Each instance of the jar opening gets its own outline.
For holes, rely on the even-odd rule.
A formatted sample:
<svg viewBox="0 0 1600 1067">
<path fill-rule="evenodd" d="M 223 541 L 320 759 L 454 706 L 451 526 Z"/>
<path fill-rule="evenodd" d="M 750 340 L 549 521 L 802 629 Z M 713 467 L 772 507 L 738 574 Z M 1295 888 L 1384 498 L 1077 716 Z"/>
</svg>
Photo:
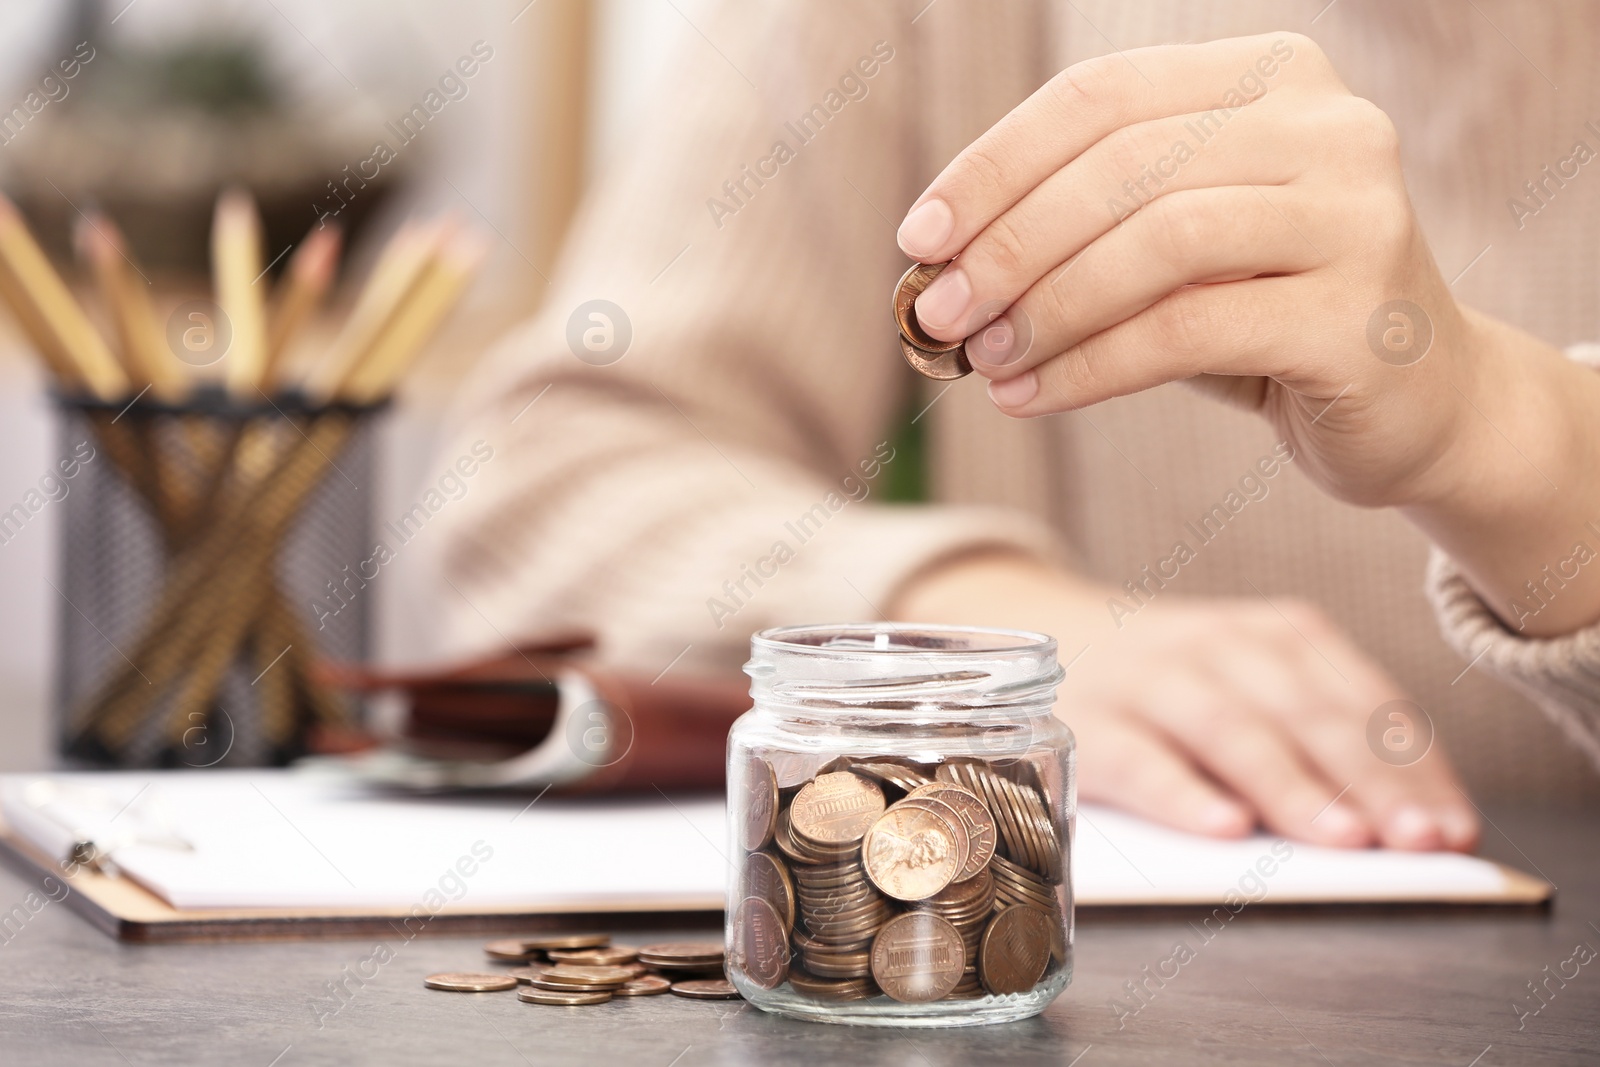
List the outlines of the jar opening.
<svg viewBox="0 0 1600 1067">
<path fill-rule="evenodd" d="M 1061 676 L 1054 639 L 1042 634 L 1017 630 L 897 623 L 859 623 L 784 627 L 762 631 L 752 638 L 752 657 L 747 666 L 754 697 L 796 706 L 888 711 L 931 707 L 1048 709 Z"/>
</svg>

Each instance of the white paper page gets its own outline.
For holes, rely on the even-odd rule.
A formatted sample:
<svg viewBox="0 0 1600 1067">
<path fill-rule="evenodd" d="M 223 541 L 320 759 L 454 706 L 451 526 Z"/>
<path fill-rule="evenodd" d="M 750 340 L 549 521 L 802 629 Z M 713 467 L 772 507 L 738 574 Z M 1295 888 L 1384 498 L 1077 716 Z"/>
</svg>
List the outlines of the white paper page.
<svg viewBox="0 0 1600 1067">
<path fill-rule="evenodd" d="M 728 871 L 721 799 L 557 799 L 385 796 L 284 770 L 50 775 L 55 782 L 90 783 L 131 807 L 117 819 L 137 819 L 148 806 L 163 810 L 195 851 L 140 845 L 119 848 L 114 858 L 126 871 L 178 908 L 414 906 L 435 892 L 456 906 L 579 904 L 625 900 L 657 905 L 721 899 Z M 1076 900 L 1083 904 L 1127 904 L 1174 900 L 1223 904 L 1228 893 L 1266 902 L 1336 902 L 1342 900 L 1446 900 L 1496 892 L 1505 879 L 1493 863 L 1457 855 L 1326 849 L 1262 836 L 1223 842 L 1168 830 L 1117 811 L 1085 805 L 1079 811 L 1073 857 Z M 13 811 L 32 776 L 0 776 L 0 806 Z"/>
</svg>

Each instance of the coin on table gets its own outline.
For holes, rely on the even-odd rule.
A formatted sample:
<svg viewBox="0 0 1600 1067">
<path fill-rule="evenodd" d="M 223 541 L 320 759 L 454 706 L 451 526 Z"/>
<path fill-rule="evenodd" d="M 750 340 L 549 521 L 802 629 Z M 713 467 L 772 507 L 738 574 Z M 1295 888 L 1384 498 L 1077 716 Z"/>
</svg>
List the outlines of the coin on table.
<svg viewBox="0 0 1600 1067">
<path fill-rule="evenodd" d="M 788 928 L 771 903 L 764 899 L 752 896 L 741 901 L 733 917 L 734 965 L 759 987 L 768 990 L 777 988 L 787 977 L 789 962 Z"/>
<path fill-rule="evenodd" d="M 747 852 L 759 851 L 772 841 L 779 807 L 778 784 L 774 768 L 765 760 L 755 756 L 746 766 L 744 821 L 742 828 L 742 845 Z"/>
<path fill-rule="evenodd" d="M 694 942 L 676 942 L 658 943 L 642 946 L 638 950 L 639 961 L 653 967 L 703 968 L 720 964 L 725 956 L 724 946 L 720 942 L 708 941 Z"/>
<path fill-rule="evenodd" d="M 672 984 L 670 990 L 673 994 L 692 999 L 741 999 L 741 994 L 729 981 L 718 979 L 680 981 Z"/>
<path fill-rule="evenodd" d="M 612 946 L 604 948 L 598 948 L 567 950 L 549 950 L 548 957 L 552 962 L 597 965 L 620 965 L 634 962 L 637 957 L 637 949 L 626 946 Z"/>
<path fill-rule="evenodd" d="M 1052 917 L 1039 909 L 1023 905 L 1007 907 L 996 915 L 984 932 L 978 956 L 979 976 L 985 988 L 995 994 L 1019 993 L 1032 989 L 1043 975 L 1050 958 L 1054 936 Z"/>
<path fill-rule="evenodd" d="M 499 991 L 515 988 L 518 983 L 517 979 L 505 974 L 496 974 L 465 972 L 448 972 L 426 976 L 425 987 L 439 990 L 463 992 L 476 992 Z"/>
<path fill-rule="evenodd" d="M 964 882 L 976 876 L 987 866 L 995 851 L 998 841 L 998 829 L 992 813 L 977 795 L 964 787 L 941 781 L 936 781 L 912 791 L 907 797 L 932 796 L 944 801 L 955 809 L 967 833 L 969 848 L 968 861 L 954 881 Z"/>
<path fill-rule="evenodd" d="M 530 950 L 546 951 L 551 950 L 570 950 L 608 947 L 611 943 L 611 937 L 605 933 L 554 933 L 526 935 L 518 940 Z"/>
<path fill-rule="evenodd" d="M 791 828 L 803 837 L 825 845 L 843 845 L 859 841 L 885 809 L 885 800 L 881 787 L 875 782 L 850 772 L 844 771 L 820 775 L 804 786 L 790 804 Z"/>
<path fill-rule="evenodd" d="M 629 997 L 636 996 L 647 996 L 661 994 L 668 992 L 671 985 L 670 981 L 657 975 L 650 975 L 646 974 L 631 980 L 613 991 L 613 995 Z"/>
<path fill-rule="evenodd" d="M 964 858 L 955 835 L 965 833 L 941 815 L 928 808 L 896 805 L 876 820 L 863 841 L 863 864 L 872 883 L 888 896 L 907 901 L 920 900 L 938 893 L 953 880 Z"/>
<path fill-rule="evenodd" d="M 574 985 L 620 985 L 638 976 L 638 972 L 634 968 L 622 965 L 582 965 L 561 963 L 548 969 L 540 978 L 545 982 L 550 983 Z"/>
<path fill-rule="evenodd" d="M 492 959 L 502 962 L 527 963 L 539 959 L 542 955 L 541 951 L 528 945 L 524 940 L 515 938 L 490 941 L 484 945 L 485 954 Z"/>
<path fill-rule="evenodd" d="M 926 333 L 917 320 L 914 307 L 916 298 L 948 264 L 914 264 L 900 279 L 892 295 L 892 311 L 898 327 L 901 350 L 908 363 L 921 374 L 936 380 L 954 380 L 972 372 L 964 349 L 964 339 L 952 342 L 939 341 Z"/>
<path fill-rule="evenodd" d="M 520 982 L 525 983 L 540 978 L 551 969 L 550 965 L 537 963 L 508 969 L 505 974 L 516 979 Z"/>
<path fill-rule="evenodd" d="M 768 901 L 783 920 L 786 929 L 793 929 L 796 913 L 796 893 L 793 879 L 783 862 L 767 852 L 757 852 L 747 856 L 743 872 L 743 897 L 760 897 Z"/>
<path fill-rule="evenodd" d="M 964 947 L 959 931 L 947 921 L 929 912 L 914 911 L 900 915 L 883 926 L 873 943 L 871 967 L 872 977 L 885 994 L 900 1002 L 923 1002 L 941 999 L 961 981 L 965 964 Z"/>
<path fill-rule="evenodd" d="M 560 991 L 530 987 L 518 991 L 518 999 L 525 1002 L 549 1005 L 570 1006 L 590 1005 L 608 1002 L 613 996 L 612 992 Z"/>
</svg>

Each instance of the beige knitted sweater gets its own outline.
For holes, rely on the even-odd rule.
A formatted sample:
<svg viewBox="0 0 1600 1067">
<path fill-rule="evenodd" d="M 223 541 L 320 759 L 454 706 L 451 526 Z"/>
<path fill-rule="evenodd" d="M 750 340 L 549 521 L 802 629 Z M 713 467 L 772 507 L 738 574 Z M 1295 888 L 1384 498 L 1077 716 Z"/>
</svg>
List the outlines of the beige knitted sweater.
<svg viewBox="0 0 1600 1067">
<path fill-rule="evenodd" d="M 740 666 L 752 631 L 779 623 L 872 618 L 906 576 L 943 554 L 992 543 L 1053 555 L 1118 586 L 1158 560 L 1274 448 L 1268 425 L 1176 386 L 1062 416 L 1016 423 L 995 412 L 976 377 L 941 387 L 917 379 L 898 356 L 887 296 L 905 264 L 894 230 L 913 198 L 952 156 L 1060 67 L 1109 50 L 1286 29 L 1314 36 L 1354 90 L 1383 106 L 1401 131 L 1409 189 L 1442 271 L 1460 299 L 1562 346 L 1600 339 L 1600 163 L 1533 197 L 1524 185 L 1571 156 L 1578 140 L 1600 151 L 1600 12 L 1580 0 L 1525 5 L 1508 0 L 1354 0 L 1289 2 L 1164 0 L 830 2 L 730 2 L 698 28 L 635 143 L 597 178 L 540 313 L 487 358 L 457 404 L 449 462 L 481 438 L 496 454 L 420 542 L 438 570 L 442 646 L 460 654 L 575 626 L 597 631 L 607 658 L 647 672 Z M 1479 795 L 1592 800 L 1600 795 L 1590 758 L 1600 756 L 1600 630 L 1535 642 L 1508 633 L 1399 515 L 1348 508 L 1321 495 L 1290 463 L 1254 493 L 1160 595 L 1299 595 L 1319 602 L 1429 710 L 1445 745 Z M 878 504 L 894 419 L 910 401 L 924 406 L 935 505 Z M 606 365 L 582 345 L 586 316 L 568 336 L 572 312 L 594 298 L 620 305 L 632 329 L 624 357 Z"/>
</svg>

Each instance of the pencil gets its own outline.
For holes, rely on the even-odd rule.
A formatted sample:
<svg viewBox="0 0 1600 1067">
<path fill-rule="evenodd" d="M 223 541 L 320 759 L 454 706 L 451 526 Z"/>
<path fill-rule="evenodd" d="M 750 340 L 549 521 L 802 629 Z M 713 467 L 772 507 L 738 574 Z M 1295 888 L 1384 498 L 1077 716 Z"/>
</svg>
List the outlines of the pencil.
<svg viewBox="0 0 1600 1067">
<path fill-rule="evenodd" d="M 294 335 L 325 297 L 337 269 L 342 235 L 336 225 L 310 231 L 292 257 L 270 316 L 265 366 L 261 388 L 269 393 L 275 383 L 285 353 Z"/>
<path fill-rule="evenodd" d="M 212 264 L 216 301 L 228 320 L 231 338 L 226 356 L 226 382 L 229 393 L 237 400 L 256 401 L 267 366 L 267 334 L 262 287 L 256 284 L 263 272 L 260 223 L 253 200 L 244 191 L 230 190 L 218 198 L 212 232 Z"/>
<path fill-rule="evenodd" d="M 439 247 L 454 229 L 454 220 L 436 220 L 424 223 L 407 223 L 401 226 L 382 252 L 342 330 L 327 353 L 308 376 L 305 386 L 306 395 L 315 402 L 326 402 L 334 397 L 342 383 L 360 366 L 427 270 Z"/>
<path fill-rule="evenodd" d="M 186 390 L 185 375 L 165 345 L 147 285 L 128 256 L 120 230 L 111 219 L 91 210 L 80 219 L 74 237 L 81 257 L 88 263 L 109 306 L 116 332 L 122 365 L 135 390 L 147 385 L 155 398 L 166 401 L 177 401 Z"/>
<path fill-rule="evenodd" d="M 33 238 L 13 203 L 0 195 L 0 263 L 6 276 L 2 289 L 27 332 L 39 331 L 34 341 L 63 382 L 84 388 L 101 401 L 115 400 L 127 394 L 129 382 L 105 342 Z"/>
</svg>

